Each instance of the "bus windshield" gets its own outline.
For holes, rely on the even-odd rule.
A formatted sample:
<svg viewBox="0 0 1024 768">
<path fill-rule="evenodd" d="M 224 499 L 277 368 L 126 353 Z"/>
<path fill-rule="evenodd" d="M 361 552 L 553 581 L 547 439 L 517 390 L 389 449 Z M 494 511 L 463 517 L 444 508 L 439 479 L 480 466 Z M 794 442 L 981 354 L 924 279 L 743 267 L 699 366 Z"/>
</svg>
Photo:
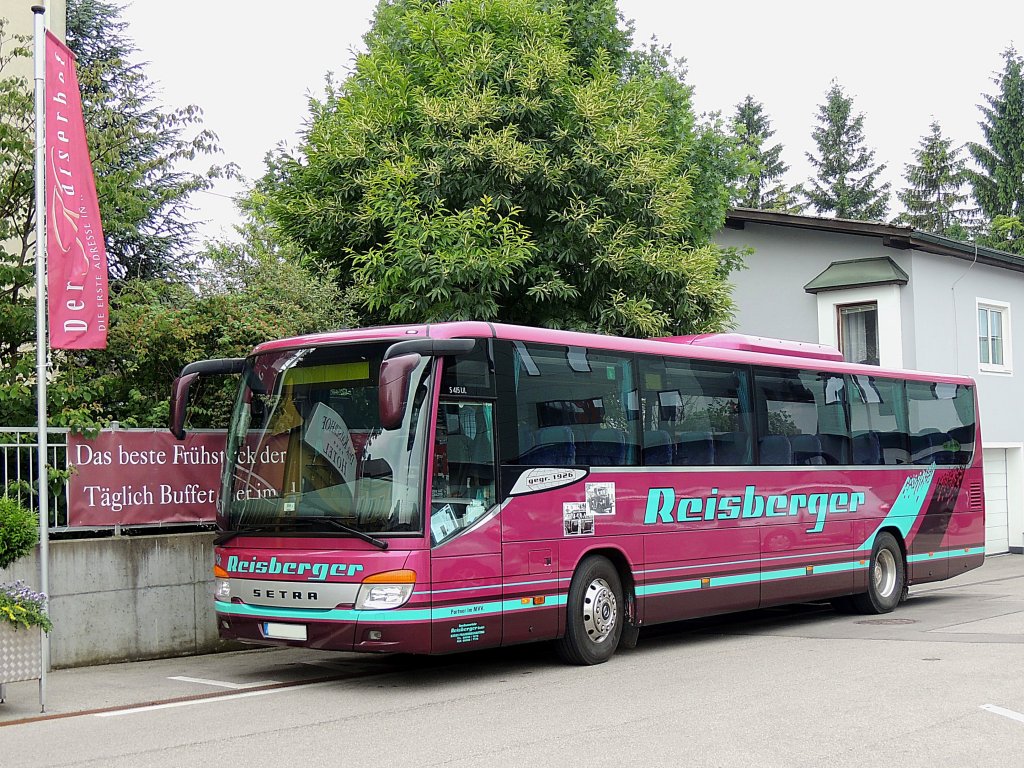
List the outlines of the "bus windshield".
<svg viewBox="0 0 1024 768">
<path fill-rule="evenodd" d="M 227 531 L 310 532 L 335 535 L 422 533 L 425 453 L 429 360 L 423 359 L 412 372 L 403 422 L 395 429 L 381 429 L 378 407 L 378 374 L 387 343 L 315 347 L 275 351 L 248 359 L 229 427 L 219 524 Z"/>
</svg>

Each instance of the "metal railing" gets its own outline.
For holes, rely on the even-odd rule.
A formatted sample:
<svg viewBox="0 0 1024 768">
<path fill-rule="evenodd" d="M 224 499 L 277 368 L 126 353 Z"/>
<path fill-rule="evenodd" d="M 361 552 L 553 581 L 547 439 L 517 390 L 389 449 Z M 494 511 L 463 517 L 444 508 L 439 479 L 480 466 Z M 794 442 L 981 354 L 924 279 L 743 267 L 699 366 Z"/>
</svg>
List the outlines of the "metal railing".
<svg viewBox="0 0 1024 768">
<path fill-rule="evenodd" d="M 33 511 L 38 510 L 38 467 L 37 458 L 39 443 L 37 427 L 0 427 L 0 493 L 13 497 L 24 507 Z M 49 484 L 49 527 L 51 531 L 67 530 L 68 510 L 67 482 L 60 481 Z M 65 428 L 48 428 L 47 433 L 47 464 L 55 470 L 66 472 L 69 468 L 67 447 L 69 430 Z"/>
<path fill-rule="evenodd" d="M 178 522 L 156 521 L 145 523 L 83 526 L 69 524 L 69 477 L 74 468 L 69 461 L 68 447 L 70 430 L 66 428 L 48 428 L 47 433 L 47 465 L 61 473 L 63 477 L 49 481 L 48 517 L 50 534 L 76 536 L 84 532 L 109 533 L 120 536 L 124 531 L 169 532 L 179 532 L 210 529 L 213 522 Z M 24 508 L 38 512 L 38 429 L 34 427 L 0 427 L 0 495 L 13 496 Z"/>
</svg>

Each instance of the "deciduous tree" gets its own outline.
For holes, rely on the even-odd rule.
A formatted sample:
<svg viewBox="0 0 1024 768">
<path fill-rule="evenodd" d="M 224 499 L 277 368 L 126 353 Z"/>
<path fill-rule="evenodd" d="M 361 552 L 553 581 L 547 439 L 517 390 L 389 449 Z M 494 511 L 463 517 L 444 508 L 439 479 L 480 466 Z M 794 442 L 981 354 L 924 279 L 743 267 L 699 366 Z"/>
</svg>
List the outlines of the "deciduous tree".
<svg viewBox="0 0 1024 768">
<path fill-rule="evenodd" d="M 383 0 L 349 79 L 328 85 L 326 98 L 312 100 L 308 126 L 297 149 L 276 153 L 250 204 L 305 252 L 338 266 L 343 283 L 358 292 L 364 322 L 477 318 L 648 335 L 714 330 L 728 323 L 732 306 L 726 277 L 737 257 L 712 245 L 711 236 L 724 222 L 729 186 L 738 173 L 734 144 L 715 121 L 698 122 L 679 66 L 658 47 L 630 54 L 628 26 L 617 27 L 614 4 L 528 0 Z"/>
<path fill-rule="evenodd" d="M 14 76 L 10 68 L 13 60 L 30 57 L 29 40 L 8 33 L 6 19 L 0 19 L 0 372 L 11 368 L 19 348 L 34 334 L 34 302 L 26 291 L 34 283 L 33 258 L 34 227 L 33 164 L 33 99 L 31 87 L 24 77 Z M 2 389 L 4 376 L 0 373 L 0 389 Z"/>
</svg>

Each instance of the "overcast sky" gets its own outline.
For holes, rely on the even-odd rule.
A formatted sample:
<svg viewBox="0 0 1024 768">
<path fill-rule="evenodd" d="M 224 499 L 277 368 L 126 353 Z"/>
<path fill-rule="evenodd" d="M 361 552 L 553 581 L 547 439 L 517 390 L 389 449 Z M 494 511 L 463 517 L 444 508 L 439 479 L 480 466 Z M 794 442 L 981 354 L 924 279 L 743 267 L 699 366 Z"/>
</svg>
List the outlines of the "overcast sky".
<svg viewBox="0 0 1024 768">
<path fill-rule="evenodd" d="M 762 102 L 776 132 L 774 141 L 784 144 L 783 160 L 792 167 L 786 182 L 804 182 L 811 172 L 803 154 L 815 148 L 809 134 L 833 78 L 854 98 L 854 109 L 865 114 L 866 145 L 876 151 L 875 162 L 888 164 L 886 179 L 901 188 L 903 168 L 933 119 L 957 142 L 980 140 L 978 103 L 996 88 L 990 79 L 1002 69 L 1002 52 L 1011 44 L 1024 49 L 1024 3 L 1005 0 L 974 0 L 970 2 L 899 0 L 836 3 L 796 0 L 780 3 L 735 0 L 729 3 L 692 3 L 664 0 L 618 0 L 621 12 L 635 21 L 638 43 L 655 36 L 685 60 L 697 112 L 720 111 L 728 116 L 748 93 Z M 346 74 L 369 26 L 375 0 L 310 0 L 300 3 L 264 0 L 131 0 L 122 16 L 165 106 L 199 105 L 205 112 L 205 125 L 219 135 L 224 161 L 236 163 L 248 179 L 261 175 L 265 153 L 281 141 L 291 143 L 306 117 L 308 94 L 321 92 L 325 73 Z M 223 182 L 213 194 L 197 194 L 194 200 L 205 237 L 227 233 L 238 218 L 229 199 L 242 187 Z"/>
</svg>

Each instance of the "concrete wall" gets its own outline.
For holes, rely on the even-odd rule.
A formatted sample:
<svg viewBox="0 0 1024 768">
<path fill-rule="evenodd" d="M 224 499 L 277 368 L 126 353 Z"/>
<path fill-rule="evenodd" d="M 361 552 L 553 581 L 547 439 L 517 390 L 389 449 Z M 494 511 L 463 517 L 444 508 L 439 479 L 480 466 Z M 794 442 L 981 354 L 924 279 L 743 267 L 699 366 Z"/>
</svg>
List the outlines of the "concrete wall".
<svg viewBox="0 0 1024 768">
<path fill-rule="evenodd" d="M 217 651 L 225 647 L 217 635 L 213 606 L 212 545 L 213 533 L 186 534 L 52 541 L 49 546 L 50 613 L 55 627 L 51 635 L 51 667 L 60 668 Z M 37 553 L 0 572 L 0 583 L 22 578 L 28 585 L 38 587 L 39 577 Z"/>
</svg>

